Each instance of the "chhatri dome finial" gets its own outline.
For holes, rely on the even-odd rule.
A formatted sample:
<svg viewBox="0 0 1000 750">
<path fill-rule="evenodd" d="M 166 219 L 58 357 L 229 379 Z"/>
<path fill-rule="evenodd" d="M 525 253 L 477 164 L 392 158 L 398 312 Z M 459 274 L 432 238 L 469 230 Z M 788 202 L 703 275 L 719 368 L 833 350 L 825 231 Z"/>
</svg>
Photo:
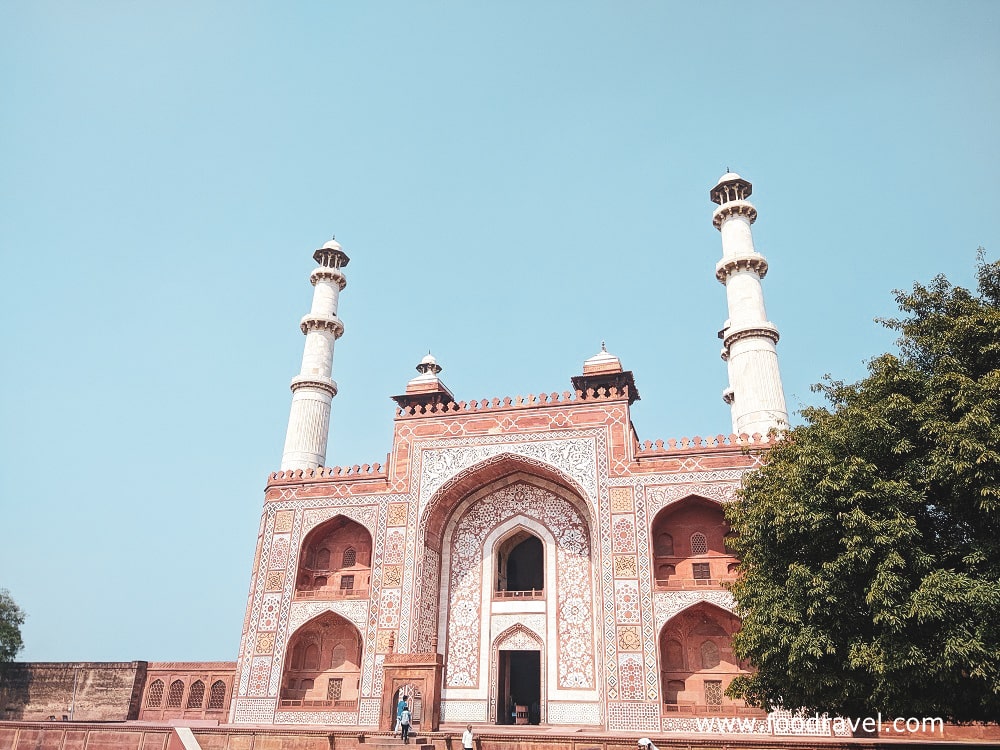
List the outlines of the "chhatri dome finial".
<svg viewBox="0 0 1000 750">
<path fill-rule="evenodd" d="M 420 362 L 415 369 L 422 375 L 430 374 L 431 376 L 435 376 L 440 373 L 443 369 L 437 362 L 436 358 L 432 355 L 430 350 L 428 350 L 428 354 L 422 358 Z"/>
</svg>

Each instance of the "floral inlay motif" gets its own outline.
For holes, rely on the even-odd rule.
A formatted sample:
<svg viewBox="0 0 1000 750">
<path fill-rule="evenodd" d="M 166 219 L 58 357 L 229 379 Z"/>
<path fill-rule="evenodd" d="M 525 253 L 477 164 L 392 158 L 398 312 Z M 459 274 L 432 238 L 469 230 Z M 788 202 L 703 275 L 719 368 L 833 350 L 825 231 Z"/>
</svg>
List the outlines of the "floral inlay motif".
<svg viewBox="0 0 1000 750">
<path fill-rule="evenodd" d="M 484 539 L 494 528 L 512 518 L 522 516 L 543 524 L 556 540 L 558 655 L 559 686 L 566 688 L 591 688 L 594 683 L 594 634 L 589 533 L 578 511 L 569 501 L 549 491 L 522 483 L 516 483 L 490 494 L 472 506 L 459 521 L 451 540 L 450 597 L 448 617 L 448 647 L 446 684 L 450 687 L 475 687 L 479 681 L 479 652 L 482 626 L 480 612 Z"/>
</svg>

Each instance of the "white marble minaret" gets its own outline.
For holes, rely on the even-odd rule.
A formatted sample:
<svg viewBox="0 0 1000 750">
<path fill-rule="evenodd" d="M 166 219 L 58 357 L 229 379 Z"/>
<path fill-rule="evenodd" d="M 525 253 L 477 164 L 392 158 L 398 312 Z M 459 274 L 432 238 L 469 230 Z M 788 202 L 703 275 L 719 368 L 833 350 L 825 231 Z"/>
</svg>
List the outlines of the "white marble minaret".
<svg viewBox="0 0 1000 750">
<path fill-rule="evenodd" d="M 311 311 L 301 319 L 300 327 L 306 338 L 300 374 L 291 380 L 292 403 L 281 465 L 282 470 L 308 469 L 323 466 L 326 456 L 332 399 L 337 393 L 337 384 L 331 377 L 335 342 L 343 333 L 344 327 L 337 315 L 339 293 L 346 287 L 346 277 L 341 269 L 348 264 L 349 258 L 334 238 L 315 252 L 313 257 L 319 265 L 309 276 L 314 289 Z"/>
<path fill-rule="evenodd" d="M 751 226 L 757 217 L 757 210 L 747 199 L 752 191 L 752 184 L 738 175 L 727 171 L 710 192 L 710 199 L 720 206 L 713 212 L 713 225 L 721 231 L 723 258 L 716 266 L 716 278 L 726 286 L 729 316 L 718 335 L 723 341 L 722 357 L 728 364 L 729 386 L 723 393 L 724 400 L 731 405 L 733 431 L 738 434 L 767 434 L 770 429 L 787 429 L 788 418 L 778 364 L 776 344 L 780 336 L 774 324 L 767 320 L 761 283 L 768 270 L 768 263 L 754 248 Z"/>
</svg>

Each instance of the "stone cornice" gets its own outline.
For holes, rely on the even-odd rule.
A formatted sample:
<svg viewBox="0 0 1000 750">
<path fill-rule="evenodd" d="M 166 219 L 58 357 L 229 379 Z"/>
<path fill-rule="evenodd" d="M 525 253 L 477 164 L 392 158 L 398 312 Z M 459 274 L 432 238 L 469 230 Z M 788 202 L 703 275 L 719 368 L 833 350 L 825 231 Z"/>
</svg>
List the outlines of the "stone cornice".
<svg viewBox="0 0 1000 750">
<path fill-rule="evenodd" d="M 758 254 L 741 256 L 730 258 L 725 258 L 716 264 L 716 279 L 725 285 L 729 277 L 733 272 L 749 270 L 754 271 L 762 279 L 766 276 L 768 269 L 768 264 L 765 258 Z"/>
<path fill-rule="evenodd" d="M 779 338 L 779 334 L 776 328 L 770 322 L 765 324 L 753 327 L 741 328 L 736 330 L 732 330 L 727 333 L 723 343 L 727 350 L 735 343 L 742 340 L 750 338 L 766 338 L 777 344 Z"/>
<path fill-rule="evenodd" d="M 325 392 L 332 397 L 336 396 L 338 392 L 338 387 L 335 381 L 328 379 L 322 379 L 312 378 L 305 376 L 298 376 L 292 379 L 290 388 L 294 392 L 303 388 L 314 388 Z"/>
<path fill-rule="evenodd" d="M 337 317 L 318 316 L 309 314 L 303 317 L 300 323 L 300 328 L 303 334 L 307 334 L 313 331 L 325 331 L 332 332 L 335 338 L 339 339 L 342 335 L 344 331 L 344 326 L 341 320 Z"/>
<path fill-rule="evenodd" d="M 757 210 L 749 201 L 743 200 L 734 200 L 726 203 L 722 205 L 713 212 L 713 226 L 721 231 L 721 226 L 724 220 L 734 215 L 742 215 L 746 217 L 752 225 L 757 217 Z"/>
</svg>

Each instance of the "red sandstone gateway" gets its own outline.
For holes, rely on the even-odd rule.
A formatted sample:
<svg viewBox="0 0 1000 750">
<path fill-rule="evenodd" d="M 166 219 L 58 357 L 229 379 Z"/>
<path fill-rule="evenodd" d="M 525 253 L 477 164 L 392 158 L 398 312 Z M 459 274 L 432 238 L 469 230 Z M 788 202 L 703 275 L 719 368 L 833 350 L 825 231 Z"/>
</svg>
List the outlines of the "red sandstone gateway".
<svg viewBox="0 0 1000 750">
<path fill-rule="evenodd" d="M 301 373 L 292 380 L 292 404 L 282 463 L 268 481 L 238 662 L 231 664 L 150 664 L 133 668 L 129 700 L 113 718 L 218 721 L 235 725 L 319 725 L 390 731 L 401 694 L 409 697 L 417 736 L 438 729 L 441 722 L 460 725 L 568 726 L 648 734 L 689 730 L 697 717 L 754 713 L 724 695 L 729 681 L 749 667 L 734 658 L 729 639 L 740 626 L 725 584 L 737 574 L 721 506 L 733 497 L 744 472 L 756 465 L 768 432 L 784 428 L 787 416 L 776 357 L 777 328 L 766 319 L 761 284 L 768 262 L 754 249 L 751 228 L 756 216 L 749 182 L 728 171 L 710 192 L 724 253 L 714 272 L 727 291 L 729 316 L 719 334 L 730 379 L 723 399 L 732 407 L 733 435 L 640 443 L 629 414 L 639 395 L 634 376 L 602 345 L 564 392 L 461 402 L 440 380 L 442 368 L 429 353 L 399 396 L 388 464 L 325 468 L 331 404 L 338 391 L 332 373 L 334 346 L 345 329 L 337 313 L 349 257 L 334 239 L 315 252 L 313 305 L 299 325 L 306 338 Z M 73 697 L 81 712 L 96 688 L 73 682 Z M 54 703 L 38 713 L 24 701 L 23 717 L 61 716 Z"/>
</svg>

